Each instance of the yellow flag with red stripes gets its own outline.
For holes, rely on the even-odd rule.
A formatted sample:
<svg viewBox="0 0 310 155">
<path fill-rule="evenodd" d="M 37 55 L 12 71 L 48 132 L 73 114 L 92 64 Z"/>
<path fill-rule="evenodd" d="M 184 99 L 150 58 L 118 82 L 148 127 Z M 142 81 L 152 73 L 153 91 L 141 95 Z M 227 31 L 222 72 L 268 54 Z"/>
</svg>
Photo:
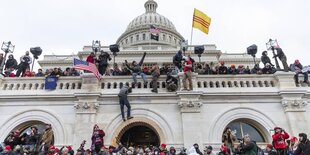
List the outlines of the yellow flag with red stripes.
<svg viewBox="0 0 310 155">
<path fill-rule="evenodd" d="M 204 13 L 195 8 L 194 11 L 193 19 L 193 23 L 192 27 L 196 28 L 207 34 L 208 34 L 209 30 L 209 27 L 211 23 L 211 18 Z"/>
</svg>

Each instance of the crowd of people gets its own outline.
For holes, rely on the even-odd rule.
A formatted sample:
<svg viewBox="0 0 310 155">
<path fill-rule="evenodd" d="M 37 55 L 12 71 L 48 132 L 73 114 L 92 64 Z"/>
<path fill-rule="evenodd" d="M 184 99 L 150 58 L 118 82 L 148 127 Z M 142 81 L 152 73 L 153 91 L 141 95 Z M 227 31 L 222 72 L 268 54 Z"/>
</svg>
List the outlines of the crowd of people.
<svg viewBox="0 0 310 155">
<path fill-rule="evenodd" d="M 142 146 L 137 144 L 137 146 L 132 143 L 128 146 L 119 143 L 118 146 L 104 146 L 104 140 L 105 132 L 96 125 L 93 128 L 93 133 L 91 137 L 91 144 L 89 149 L 85 148 L 86 140 L 83 140 L 79 148 L 73 149 L 72 146 L 63 146 L 59 148 L 54 146 L 53 130 L 50 124 L 46 124 L 46 129 L 40 134 L 36 126 L 31 126 L 29 131 L 22 134 L 17 130 L 13 132 L 7 137 L 2 145 L 0 145 L 0 154 L 3 155 L 216 155 L 214 154 L 221 155 L 310 155 L 310 142 L 305 133 L 301 133 L 296 137 L 290 137 L 288 133 L 283 128 L 277 127 L 274 128 L 274 133 L 272 136 L 272 144 L 267 144 L 263 149 L 258 146 L 254 140 L 252 140 L 250 135 L 246 135 L 240 139 L 237 138 L 234 132 L 228 127 L 223 131 L 222 140 L 223 143 L 218 151 L 213 151 L 213 147 L 209 145 L 200 150 L 199 145 L 194 143 L 192 147 L 186 149 L 185 147 L 177 148 L 171 146 L 169 147 L 165 144 L 160 144 L 159 146 L 147 145 Z"/>
<path fill-rule="evenodd" d="M 234 75 L 239 74 L 274 74 L 277 70 L 268 56 L 267 51 L 262 51 L 261 61 L 263 64 L 263 68 L 257 63 L 253 68 L 243 65 L 234 65 L 234 64 L 227 66 L 224 61 L 220 61 L 217 63 L 211 62 L 207 63 L 203 62 L 197 62 L 189 55 L 184 55 L 180 49 L 172 59 L 172 65 L 159 66 L 155 64 L 151 66 L 144 64 L 144 60 L 146 56 L 146 52 L 145 51 L 139 63 L 135 61 L 129 64 L 126 60 L 121 67 L 117 64 L 110 65 L 111 58 L 109 53 L 101 50 L 98 59 L 93 51 L 87 57 L 86 61 L 90 63 L 94 63 L 98 68 L 99 73 L 104 76 L 132 76 L 134 83 L 137 83 L 136 79 L 137 76 L 141 76 L 145 84 L 147 84 L 147 76 L 152 76 L 152 80 L 154 84 L 160 75 L 176 75 L 180 72 L 184 72 L 184 79 L 188 79 L 190 85 L 192 71 L 202 75 L 230 74 Z M 20 57 L 20 62 L 18 65 L 17 61 L 12 54 L 9 55 L 4 66 L 4 70 L 2 74 L 6 77 L 16 77 L 23 76 L 21 77 L 47 76 L 51 74 L 54 74 L 58 76 L 78 76 L 82 73 L 72 68 L 66 68 L 64 71 L 60 68 L 49 69 L 45 71 L 38 69 L 37 73 L 30 70 L 30 65 L 33 63 L 28 51 L 24 55 Z M 296 84 L 300 84 L 298 77 L 300 74 L 304 75 L 304 81 L 302 82 L 309 84 L 308 78 L 308 74 L 310 71 L 310 66 L 304 66 L 297 60 L 288 67 L 285 56 L 282 50 L 279 50 L 278 55 L 286 70 L 289 70 L 296 73 L 294 77 Z M 3 54 L 0 52 L 0 62 L 3 62 Z M 190 86 L 183 89 L 191 90 Z M 156 88 L 155 84 L 153 88 Z M 156 90 L 152 91 L 156 93 Z"/>
</svg>

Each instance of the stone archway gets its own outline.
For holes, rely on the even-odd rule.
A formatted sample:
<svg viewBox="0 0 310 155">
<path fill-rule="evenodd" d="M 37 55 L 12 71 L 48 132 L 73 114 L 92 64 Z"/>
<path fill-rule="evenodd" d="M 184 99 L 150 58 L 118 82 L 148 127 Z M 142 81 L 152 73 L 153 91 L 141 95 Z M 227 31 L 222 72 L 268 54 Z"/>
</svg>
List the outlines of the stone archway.
<svg viewBox="0 0 310 155">
<path fill-rule="evenodd" d="M 269 130 L 276 126 L 272 119 L 263 113 L 255 109 L 244 107 L 240 108 L 239 106 L 238 108 L 230 109 L 227 111 L 218 115 L 219 116 L 215 119 L 210 127 L 209 141 L 214 143 L 221 142 L 221 137 L 224 130 L 227 126 L 230 123 L 236 120 L 240 119 L 253 120 L 252 122 L 255 126 L 259 128 L 259 129 L 265 136 L 267 142 L 271 142 L 271 137 L 266 135 L 270 135 Z"/>
<path fill-rule="evenodd" d="M 16 114 L 14 115 L 6 121 L 1 124 L 0 125 L 0 133 L 2 133 L 0 136 L 0 141 L 4 141 L 4 140 L 9 133 L 13 130 L 19 128 L 24 128 L 32 122 L 42 122 L 51 124 L 54 134 L 54 141 L 56 146 L 61 145 L 67 144 L 67 135 L 63 125 L 64 123 L 55 115 L 47 111 L 43 110 L 27 110 L 29 111 L 24 111 Z"/>
<path fill-rule="evenodd" d="M 158 144 L 162 143 L 166 143 L 166 140 L 163 132 L 159 126 L 153 121 L 149 119 L 141 117 L 136 117 L 132 119 L 121 124 L 116 130 L 113 135 L 113 137 L 111 143 L 113 146 L 117 146 L 119 143 L 121 139 L 125 132 L 132 128 L 136 126 L 142 126 L 150 128 L 151 130 L 155 132 L 155 133 L 159 139 L 159 143 Z"/>
<path fill-rule="evenodd" d="M 123 128 L 119 134 L 116 138 L 116 142 L 119 143 L 119 142 L 126 146 L 139 146 L 137 145 L 144 146 L 152 145 L 155 146 L 159 146 L 160 144 L 160 138 L 158 133 L 154 127 L 147 123 L 143 122 L 134 122 L 130 124 L 129 124 Z"/>
</svg>

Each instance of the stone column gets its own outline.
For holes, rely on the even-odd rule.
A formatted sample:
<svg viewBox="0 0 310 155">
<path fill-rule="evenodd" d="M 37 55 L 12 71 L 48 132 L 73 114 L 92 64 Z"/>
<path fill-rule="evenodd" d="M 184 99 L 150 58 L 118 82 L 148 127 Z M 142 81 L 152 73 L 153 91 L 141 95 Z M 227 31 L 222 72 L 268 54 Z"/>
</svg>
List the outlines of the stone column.
<svg viewBox="0 0 310 155">
<path fill-rule="evenodd" d="M 73 143 L 74 148 L 79 148 L 80 145 L 83 140 L 87 140 L 85 147 L 86 148 L 90 148 L 91 142 L 91 138 L 93 130 L 93 125 L 97 124 L 96 119 L 96 115 L 98 111 L 99 107 L 99 102 L 98 100 L 100 96 L 100 89 L 98 80 L 93 75 L 87 74 L 82 76 L 82 86 L 81 90 L 83 90 L 83 92 L 79 94 L 75 94 L 77 101 L 75 101 L 74 107 L 76 112 L 75 117 L 75 119 L 73 131 L 74 134 Z M 101 128 L 103 127 L 99 125 L 100 129 Z"/>
<path fill-rule="evenodd" d="M 186 91 L 177 93 L 180 99 L 178 103 L 178 105 L 180 108 L 182 120 L 183 134 L 183 139 L 184 145 L 187 149 L 194 145 L 193 144 L 197 143 L 200 147 L 201 151 L 202 150 L 203 144 L 202 128 L 200 126 L 203 122 L 202 117 L 200 111 L 202 105 L 203 105 L 200 99 L 200 97 L 202 94 L 202 92 Z"/>
</svg>

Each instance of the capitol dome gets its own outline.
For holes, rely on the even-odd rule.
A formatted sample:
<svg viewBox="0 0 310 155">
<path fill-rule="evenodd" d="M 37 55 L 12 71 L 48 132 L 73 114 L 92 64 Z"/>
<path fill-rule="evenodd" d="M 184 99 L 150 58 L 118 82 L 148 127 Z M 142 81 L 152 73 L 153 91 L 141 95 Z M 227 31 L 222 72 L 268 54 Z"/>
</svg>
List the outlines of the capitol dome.
<svg viewBox="0 0 310 155">
<path fill-rule="evenodd" d="M 180 33 L 178 33 L 175 27 L 171 21 L 167 18 L 157 13 L 156 10 L 158 6 L 156 2 L 153 0 L 148 0 L 145 4 L 144 6 L 146 10 L 147 11 L 143 14 L 133 19 L 127 27 L 126 31 L 121 35 L 117 41 L 117 44 L 124 47 L 128 46 L 147 45 L 151 44 L 154 45 L 166 45 L 175 46 L 179 45 L 180 41 L 184 40 L 184 39 Z M 160 41 L 152 40 L 150 38 L 150 25 L 154 25 L 156 27 L 160 29 L 159 40 Z"/>
</svg>

